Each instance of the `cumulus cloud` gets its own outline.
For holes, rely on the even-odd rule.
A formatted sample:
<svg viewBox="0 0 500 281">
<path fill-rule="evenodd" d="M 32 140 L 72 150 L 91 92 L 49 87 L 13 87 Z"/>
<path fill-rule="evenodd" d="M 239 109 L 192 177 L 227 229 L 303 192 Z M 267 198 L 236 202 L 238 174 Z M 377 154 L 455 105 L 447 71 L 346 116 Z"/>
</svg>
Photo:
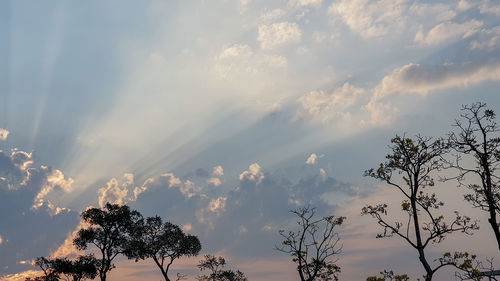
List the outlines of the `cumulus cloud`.
<svg viewBox="0 0 500 281">
<path fill-rule="evenodd" d="M 102 209 L 107 203 L 123 205 L 128 202 L 127 196 L 128 194 L 129 184 L 126 182 L 121 185 L 118 182 L 117 178 L 113 178 L 107 182 L 106 187 L 99 189 L 98 194 L 98 204 Z"/>
<path fill-rule="evenodd" d="M 37 173 L 43 173 L 45 179 L 39 192 L 35 197 L 34 202 L 32 208 L 37 209 L 41 207 L 44 203 L 48 203 L 49 208 L 53 209 L 56 215 L 63 211 L 68 209 L 65 208 L 55 207 L 48 199 L 51 193 L 67 193 L 73 190 L 73 185 L 74 181 L 71 177 L 66 179 L 63 173 L 59 170 L 55 169 L 45 166 L 41 166 Z M 32 171 L 30 176 L 36 172 Z"/>
<path fill-rule="evenodd" d="M 222 183 L 220 179 L 218 178 L 212 177 L 214 178 L 210 178 L 205 182 L 209 185 L 211 185 L 215 187 L 220 186 Z"/>
<path fill-rule="evenodd" d="M 213 166 L 212 175 L 216 176 L 220 176 L 219 177 L 224 175 L 224 171 L 222 166 L 219 165 L 214 167 Z"/>
<path fill-rule="evenodd" d="M 219 198 L 210 201 L 208 208 L 211 212 L 216 213 L 217 216 L 220 216 L 226 209 L 226 205 L 227 197 L 217 197 Z"/>
<path fill-rule="evenodd" d="M 268 25 L 263 25 L 259 26 L 258 31 L 258 35 L 257 39 L 260 43 L 261 49 L 273 49 L 282 46 L 294 43 L 300 43 L 302 36 L 302 32 L 299 27 L 297 23 L 285 22 L 281 22 Z"/>
<path fill-rule="evenodd" d="M 299 98 L 298 101 L 301 106 L 296 114 L 295 119 L 298 119 L 307 116 L 319 120 L 325 124 L 333 119 L 338 119 L 345 120 L 350 118 L 350 113 L 346 110 L 357 101 L 359 96 L 365 92 L 363 88 L 358 88 L 345 82 L 342 87 L 336 88 L 332 92 L 328 93 L 324 91 L 313 91 Z"/>
<path fill-rule="evenodd" d="M 427 46 L 436 45 L 445 42 L 450 42 L 450 40 L 455 40 L 461 38 L 465 38 L 473 34 L 478 31 L 483 24 L 481 21 L 471 20 L 463 23 L 444 22 L 439 24 L 435 26 L 425 34 L 421 30 L 415 35 L 414 41 L 419 44 Z"/>
<path fill-rule="evenodd" d="M 239 175 L 239 180 L 241 181 L 246 180 L 255 182 L 260 183 L 264 178 L 264 174 L 261 170 L 260 164 L 254 163 L 250 165 L 248 170 L 246 170 Z"/>
<path fill-rule="evenodd" d="M 328 10 L 329 15 L 333 18 L 339 17 L 351 30 L 359 34 L 363 37 L 368 38 L 376 37 L 386 35 L 389 31 L 393 32 L 400 29 L 404 24 L 404 13 L 407 8 L 407 4 L 408 0 L 382 0 L 378 1 L 360 0 L 340 0 L 332 4 Z"/>
<path fill-rule="evenodd" d="M 78 220 L 76 213 L 59 205 L 62 201 L 62 197 L 72 190 L 73 180 L 64 176 L 63 171 L 46 166 L 34 167 L 34 155 L 18 149 L 13 149 L 10 154 L 0 151 L 0 228 L 2 232 L 2 254 L 0 258 L 0 264 L 7 265 L 10 272 L 25 269 L 26 265 L 18 264 L 19 260 L 28 260 L 38 256 L 45 256 L 53 245 L 63 240 L 66 232 L 74 227 L 74 222 Z M 1 268 L 2 273 L 7 273 L 7 268 Z M 9 243 L 5 243 L 8 237 Z"/>
<path fill-rule="evenodd" d="M 312 153 L 307 159 L 305 163 L 309 165 L 313 165 L 317 164 L 318 156 L 314 153 Z"/>
<path fill-rule="evenodd" d="M 5 129 L 1 128 L 0 129 L 0 140 L 5 141 L 7 138 L 9 134 L 9 131 Z"/>
</svg>

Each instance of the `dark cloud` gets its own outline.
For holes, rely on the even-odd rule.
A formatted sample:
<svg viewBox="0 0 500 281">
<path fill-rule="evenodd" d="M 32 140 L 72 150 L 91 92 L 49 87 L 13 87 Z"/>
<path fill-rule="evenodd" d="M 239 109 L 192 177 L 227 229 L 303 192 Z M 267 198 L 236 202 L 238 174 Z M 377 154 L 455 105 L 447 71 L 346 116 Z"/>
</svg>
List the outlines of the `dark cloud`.
<svg viewBox="0 0 500 281">
<path fill-rule="evenodd" d="M 78 223 L 77 213 L 56 206 L 45 197 L 52 192 L 62 191 L 61 184 L 67 184 L 70 180 L 66 180 L 60 171 L 44 166 L 36 168 L 31 167 L 33 160 L 32 154 L 15 149 L 9 155 L 0 151 L 0 235 L 2 241 L 0 245 L 0 275 L 17 272 L 27 268 L 28 264 L 22 261 L 31 260 L 39 256 L 47 256 L 65 238 L 67 234 Z"/>
</svg>

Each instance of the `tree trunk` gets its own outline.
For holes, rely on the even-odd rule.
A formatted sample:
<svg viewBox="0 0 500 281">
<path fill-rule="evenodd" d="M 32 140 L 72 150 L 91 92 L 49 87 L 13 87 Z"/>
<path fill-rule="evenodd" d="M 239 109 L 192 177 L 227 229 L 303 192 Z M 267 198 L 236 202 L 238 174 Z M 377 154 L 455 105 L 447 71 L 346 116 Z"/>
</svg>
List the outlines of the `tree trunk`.
<svg viewBox="0 0 500 281">
<path fill-rule="evenodd" d="M 493 185 L 492 183 L 490 167 L 487 158 L 487 154 L 481 161 L 485 171 L 486 177 L 486 185 L 484 189 L 485 195 L 487 200 L 490 217 L 488 220 L 494 232 L 497 244 L 500 251 L 500 231 L 496 216 L 496 208 L 493 196 Z M 484 180 L 483 183 L 484 185 Z"/>
<path fill-rule="evenodd" d="M 419 255 L 419 259 L 424 268 L 426 272 L 425 281 L 431 281 L 432 279 L 433 272 L 425 256 L 424 247 L 422 241 L 418 217 L 417 205 L 416 201 L 417 201 L 416 195 L 418 190 L 418 186 L 415 186 L 412 191 L 410 201 L 412 209 L 416 240 L 417 240 L 417 250 Z M 414 182 L 418 184 L 418 174 L 414 174 Z"/>
</svg>

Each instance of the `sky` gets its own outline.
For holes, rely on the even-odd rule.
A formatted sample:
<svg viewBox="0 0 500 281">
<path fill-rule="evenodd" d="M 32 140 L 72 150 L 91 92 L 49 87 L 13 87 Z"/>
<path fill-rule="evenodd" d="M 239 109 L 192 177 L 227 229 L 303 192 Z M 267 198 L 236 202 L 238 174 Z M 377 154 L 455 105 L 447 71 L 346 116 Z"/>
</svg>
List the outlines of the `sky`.
<svg viewBox="0 0 500 281">
<path fill-rule="evenodd" d="M 20 0 L 0 2 L 0 265 L 0 280 L 22 280 L 36 269 L 30 262 L 38 256 L 61 257 L 76 254 L 70 242 L 80 223 L 79 214 L 89 206 L 98 207 L 108 202 L 126 204 L 147 216 L 159 215 L 200 238 L 203 254 L 225 255 L 230 265 L 240 269 L 252 280 L 300 280 L 289 257 L 272 249 L 280 240 L 278 229 L 294 228 L 295 219 L 289 210 L 308 205 L 316 207 L 318 215 L 347 216 L 346 223 L 338 229 L 343 246 L 338 262 L 342 269 L 341 280 L 362 280 L 385 269 L 408 273 L 415 279 L 423 274 L 415 253 L 398 239 L 376 239 L 377 225 L 373 219 L 359 214 L 365 204 L 387 201 L 398 207 L 401 200 L 393 190 L 376 181 L 363 177 L 363 170 L 378 166 L 388 152 L 388 143 L 395 134 L 443 136 L 450 131 L 462 105 L 480 101 L 496 111 L 500 104 L 500 3 L 490 0 L 432 1 L 391 0 L 283 0 L 62 1 L 36 2 Z M 436 258 L 445 251 L 463 249 L 499 260 L 485 215 L 462 201 L 464 190 L 449 182 L 438 185 L 447 213 L 457 208 L 479 220 L 482 228 L 471 237 L 457 234 L 430 250 L 430 256 Z M 129 281 L 162 278 L 151 261 L 135 262 L 120 258 L 108 279 Z M 198 272 L 195 266 L 200 256 L 174 263 L 174 272 L 186 273 L 191 281 Z M 436 280 L 451 280 L 453 271 L 442 271 Z"/>
</svg>

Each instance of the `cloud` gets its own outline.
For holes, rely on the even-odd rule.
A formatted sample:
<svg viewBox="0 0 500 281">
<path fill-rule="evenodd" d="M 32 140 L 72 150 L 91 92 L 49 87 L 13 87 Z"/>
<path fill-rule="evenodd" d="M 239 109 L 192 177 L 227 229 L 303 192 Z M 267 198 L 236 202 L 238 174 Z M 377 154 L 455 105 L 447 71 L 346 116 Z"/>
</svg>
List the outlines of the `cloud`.
<svg viewBox="0 0 500 281">
<path fill-rule="evenodd" d="M 260 18 L 262 22 L 271 22 L 279 19 L 286 15 L 286 12 L 282 9 L 278 8 L 270 11 L 266 11 L 261 14 Z"/>
<path fill-rule="evenodd" d="M 479 30 L 479 29 L 483 24 L 483 22 L 475 20 L 471 20 L 463 23 L 459 23 L 447 22 L 441 23 L 435 26 L 426 34 L 424 34 L 421 29 L 415 36 L 414 41 L 421 45 L 428 46 L 437 45 L 444 42 L 448 43 L 452 40 L 463 38 L 470 36 Z"/>
<path fill-rule="evenodd" d="M 255 182 L 259 183 L 264 179 L 264 175 L 259 164 L 255 163 L 254 163 L 250 165 L 248 170 L 246 170 L 239 175 L 239 180 L 242 181 L 246 180 Z"/>
<path fill-rule="evenodd" d="M 9 134 L 9 131 L 5 129 L 1 128 L 0 129 L 0 140 L 5 141 L 7 138 Z"/>
<path fill-rule="evenodd" d="M 220 176 L 219 177 L 224 175 L 224 171 L 222 166 L 218 165 L 219 166 L 214 166 L 213 168 L 212 175 L 216 176 Z"/>
<path fill-rule="evenodd" d="M 294 43 L 300 43 L 302 36 L 302 32 L 299 27 L 298 24 L 289 22 L 282 22 L 269 25 L 263 25 L 259 26 L 258 31 L 258 35 L 257 39 L 260 43 L 261 48 L 267 50 L 272 49 L 286 45 Z"/>
<path fill-rule="evenodd" d="M 404 95 L 413 94 L 425 96 L 434 91 L 457 87 L 463 87 L 487 81 L 496 81 L 500 80 L 500 61 L 496 60 L 490 60 L 486 62 L 476 62 L 448 63 L 440 65 L 424 65 L 411 63 L 395 70 L 390 74 L 384 77 L 378 86 L 375 87 L 374 93 L 370 101 L 365 107 L 371 114 L 371 124 L 386 124 L 392 121 L 392 114 L 394 110 L 387 99 L 396 95 Z"/>
<path fill-rule="evenodd" d="M 377 37 L 387 35 L 390 31 L 392 32 L 397 31 L 404 26 L 404 13 L 407 8 L 407 4 L 408 0 L 383 0 L 379 1 L 359 0 L 341 0 L 336 2 L 335 2 L 329 7 L 328 12 L 331 18 L 336 18 L 338 15 L 342 21 L 353 31 L 365 38 Z"/>
<path fill-rule="evenodd" d="M 457 9 L 461 11 L 465 11 L 470 9 L 475 5 L 471 3 L 466 0 L 460 0 L 460 1 L 457 5 Z"/>
<path fill-rule="evenodd" d="M 220 186 L 222 184 L 220 179 L 218 178 L 209 178 L 206 183 L 209 185 L 211 185 L 215 187 Z"/>
<path fill-rule="evenodd" d="M 107 203 L 123 205 L 127 203 L 128 199 L 127 197 L 130 183 L 126 182 L 120 185 L 116 178 L 113 178 L 107 182 L 106 187 L 99 189 L 98 194 L 98 204 L 102 209 Z"/>
<path fill-rule="evenodd" d="M 217 216 L 220 216 L 226 209 L 226 205 L 227 197 L 217 197 L 219 198 L 210 201 L 208 208 L 211 212 L 216 213 Z"/>
<path fill-rule="evenodd" d="M 478 35 L 477 38 L 471 41 L 470 46 L 471 51 L 485 51 L 489 52 L 500 46 L 500 26 L 499 26 L 489 29 L 482 30 Z"/>
<path fill-rule="evenodd" d="M 348 108 L 357 102 L 359 96 L 365 92 L 363 88 L 358 88 L 345 82 L 342 87 L 336 88 L 332 92 L 328 93 L 324 91 L 313 91 L 299 98 L 298 101 L 301 106 L 296 113 L 295 120 L 306 116 L 315 120 L 319 120 L 324 123 L 328 123 L 328 122 L 336 119 L 345 120 L 350 118 L 350 114 L 347 110 Z"/>
<path fill-rule="evenodd" d="M 314 33 L 313 31 L 312 37 L 315 43 L 320 44 L 321 44 L 328 42 L 332 42 L 336 40 L 339 35 L 337 34 L 332 34 L 325 32 L 315 31 Z"/>
<path fill-rule="evenodd" d="M 412 15 L 419 18 L 418 22 L 429 23 L 434 24 L 432 23 L 438 22 L 449 21 L 457 16 L 457 13 L 452 6 L 442 3 L 419 3 L 417 2 L 412 4 L 409 8 L 408 13 Z M 421 20 L 425 18 L 427 20 Z"/>
<path fill-rule="evenodd" d="M 312 153 L 307 159 L 305 163 L 309 165 L 313 165 L 317 164 L 318 156 L 314 153 Z"/>
<path fill-rule="evenodd" d="M 290 7 L 302 7 L 313 6 L 311 7 L 319 8 L 321 5 L 323 1 L 324 0 L 289 0 L 288 5 Z"/>
<path fill-rule="evenodd" d="M 53 209 L 56 215 L 57 214 L 68 209 L 64 208 L 56 207 L 47 199 L 52 193 L 67 193 L 73 191 L 73 185 L 74 181 L 71 177 L 66 179 L 63 173 L 59 170 L 55 169 L 45 166 L 41 166 L 41 168 L 36 172 L 46 174 L 44 176 L 45 180 L 42 185 L 41 189 L 35 197 L 34 202 L 32 208 L 37 209 L 44 205 L 44 203 L 48 203 L 49 208 Z M 30 176 L 32 176 L 35 172 L 31 170 Z"/>
<path fill-rule="evenodd" d="M 284 56 L 257 53 L 253 51 L 251 47 L 247 45 L 236 44 L 231 46 L 224 48 L 215 59 L 215 63 L 213 69 L 217 78 L 224 80 L 246 80 L 250 77 L 254 77 L 260 75 L 270 72 L 275 69 L 281 69 L 288 66 L 288 61 Z"/>
<path fill-rule="evenodd" d="M 482 13 L 489 14 L 493 14 L 497 16 L 500 16 L 500 5 L 494 5 L 493 3 L 492 5 L 490 0 L 483 0 L 480 6 L 480 12 Z"/>
</svg>

